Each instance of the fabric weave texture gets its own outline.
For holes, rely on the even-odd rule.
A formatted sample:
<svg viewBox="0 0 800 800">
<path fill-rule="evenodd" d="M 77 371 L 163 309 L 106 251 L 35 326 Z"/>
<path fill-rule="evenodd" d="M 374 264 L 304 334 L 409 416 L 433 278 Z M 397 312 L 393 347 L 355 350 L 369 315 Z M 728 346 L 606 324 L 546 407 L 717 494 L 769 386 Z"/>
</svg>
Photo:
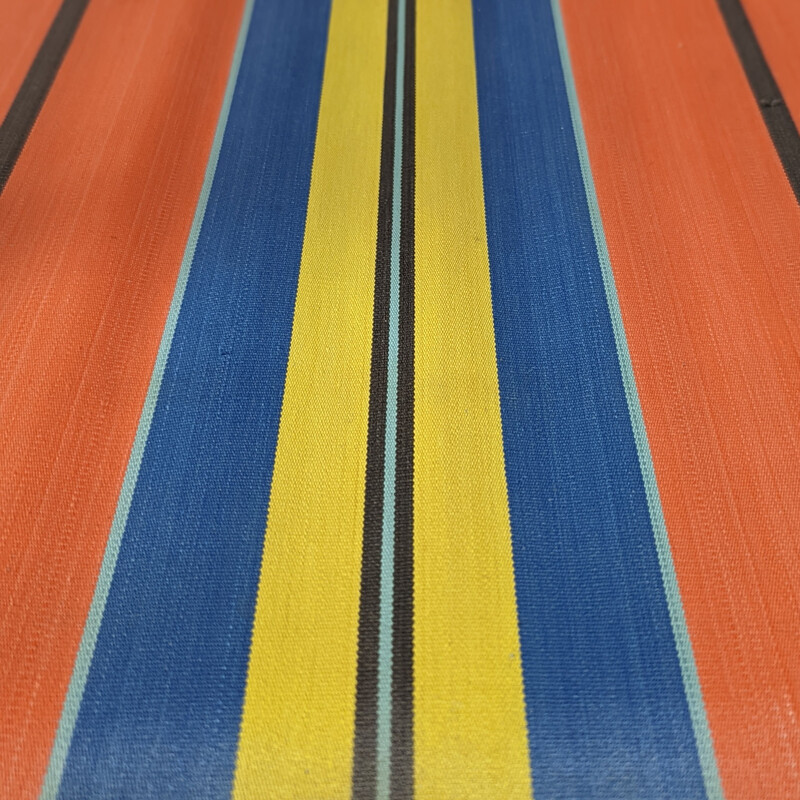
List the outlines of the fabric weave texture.
<svg viewBox="0 0 800 800">
<path fill-rule="evenodd" d="M 800 5 L 791 0 L 101 0 L 0 1 L 0 800 L 194 799 L 363 800 L 800 799 L 800 134 Z"/>
</svg>

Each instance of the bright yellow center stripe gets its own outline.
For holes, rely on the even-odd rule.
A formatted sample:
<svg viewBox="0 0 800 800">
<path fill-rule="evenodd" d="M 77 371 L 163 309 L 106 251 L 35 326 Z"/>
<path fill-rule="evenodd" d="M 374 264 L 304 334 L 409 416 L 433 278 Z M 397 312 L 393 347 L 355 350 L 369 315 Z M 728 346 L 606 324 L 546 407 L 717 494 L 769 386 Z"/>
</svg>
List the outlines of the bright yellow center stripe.
<svg viewBox="0 0 800 800">
<path fill-rule="evenodd" d="M 502 441 L 481 172 L 471 9 L 469 0 L 417 0 L 415 351 L 415 753 L 416 796 L 419 800 L 531 798 L 531 790 Z"/>
<path fill-rule="evenodd" d="M 296 307 L 274 471 L 234 789 L 234 798 L 346 798 L 350 795 L 369 384 L 387 9 L 386 0 L 364 3 L 359 0 L 334 0 L 332 10 Z"/>
</svg>

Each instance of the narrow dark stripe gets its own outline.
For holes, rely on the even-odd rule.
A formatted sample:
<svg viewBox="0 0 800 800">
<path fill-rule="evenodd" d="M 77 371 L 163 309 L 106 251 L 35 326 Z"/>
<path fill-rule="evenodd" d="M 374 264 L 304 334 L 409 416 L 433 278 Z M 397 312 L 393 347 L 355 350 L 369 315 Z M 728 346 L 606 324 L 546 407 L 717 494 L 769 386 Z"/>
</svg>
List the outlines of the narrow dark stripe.
<svg viewBox="0 0 800 800">
<path fill-rule="evenodd" d="M 795 123 L 764 55 L 740 0 L 716 0 L 738 54 L 744 70 L 790 184 L 799 203 L 800 201 L 800 137 Z"/>
<path fill-rule="evenodd" d="M 413 547 L 413 462 L 414 440 L 414 310 L 415 190 L 415 0 L 408 0 L 406 11 L 405 66 L 403 107 L 403 153 L 401 193 L 399 346 L 395 513 L 395 540 L 393 626 L 391 797 L 395 800 L 411 800 L 414 792 L 413 737 L 413 602 L 414 580 Z"/>
<path fill-rule="evenodd" d="M 376 791 L 377 693 L 383 491 L 389 323 L 390 269 L 393 181 L 395 81 L 396 76 L 397 0 L 389 0 L 378 209 L 375 283 L 366 466 L 365 499 L 356 689 L 352 795 L 355 800 L 373 800 Z"/>
<path fill-rule="evenodd" d="M 32 64 L 0 128 L 0 194 L 4 188 L 29 135 L 81 20 L 89 0 L 64 0 L 52 23 Z"/>
</svg>

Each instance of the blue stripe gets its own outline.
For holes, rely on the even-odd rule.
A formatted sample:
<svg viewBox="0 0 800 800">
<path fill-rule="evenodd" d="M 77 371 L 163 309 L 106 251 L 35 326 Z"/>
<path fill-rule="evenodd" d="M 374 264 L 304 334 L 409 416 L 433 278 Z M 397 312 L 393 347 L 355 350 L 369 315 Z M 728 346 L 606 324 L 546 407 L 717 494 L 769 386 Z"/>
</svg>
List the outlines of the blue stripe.
<svg viewBox="0 0 800 800">
<path fill-rule="evenodd" d="M 613 797 L 694 798 L 706 795 L 670 617 L 651 517 L 579 158 L 550 0 L 473 0 L 482 157 L 498 369 L 532 772 L 536 799 Z"/>
<path fill-rule="evenodd" d="M 61 798 L 153 797 L 228 797 L 231 789 L 268 500 L 300 260 L 330 5 L 321 0 L 256 0 L 215 175 L 152 421 L 59 793 Z"/>
<path fill-rule="evenodd" d="M 622 378 L 647 499 L 663 583 L 697 747 L 707 796 L 711 800 L 722 800 L 723 794 L 708 721 L 679 589 L 648 440 L 634 375 L 595 189 L 571 65 L 559 0 L 551 0 L 551 4 L 583 181 L 615 339 Z"/>
<path fill-rule="evenodd" d="M 49 800 L 57 796 L 88 676 L 128 516 L 166 365 L 185 292 L 217 165 L 252 13 L 254 0 L 246 0 L 227 83 L 201 189 L 159 348 L 145 399 L 94 592 L 51 753 L 39 800 Z"/>
<path fill-rule="evenodd" d="M 400 0 L 397 4 L 397 31 L 394 130 L 393 188 L 390 256 L 390 279 L 385 439 L 383 510 L 381 561 L 378 674 L 377 683 L 376 800 L 388 800 L 390 791 L 392 710 L 392 652 L 394 577 L 396 457 L 398 381 L 400 246 L 403 144 L 403 120 L 406 20 L 406 1 Z"/>
</svg>

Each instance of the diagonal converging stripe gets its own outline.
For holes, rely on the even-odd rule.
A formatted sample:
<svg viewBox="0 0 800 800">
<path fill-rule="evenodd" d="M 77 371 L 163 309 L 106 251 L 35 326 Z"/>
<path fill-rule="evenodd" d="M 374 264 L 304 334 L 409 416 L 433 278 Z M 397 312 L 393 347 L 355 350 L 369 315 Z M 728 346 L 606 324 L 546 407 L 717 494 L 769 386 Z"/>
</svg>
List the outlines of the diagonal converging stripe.
<svg viewBox="0 0 800 800">
<path fill-rule="evenodd" d="M 369 4 L 356 0 L 333 0 L 331 11 L 300 268 L 266 525 L 233 795 L 238 800 L 263 797 L 267 786 L 271 800 L 311 797 L 344 798 L 351 792 L 358 625 L 364 519 L 364 482 L 367 442 L 375 273 L 375 249 L 380 179 L 387 0 Z"/>
<path fill-rule="evenodd" d="M 723 795 L 703 699 L 671 551 L 653 463 L 613 274 L 590 164 L 559 0 L 550 0 L 582 177 L 608 306 L 624 389 L 646 495 L 664 589 L 705 788 L 709 800 L 721 800 Z"/>
<path fill-rule="evenodd" d="M 754 31 L 740 0 L 716 0 L 728 30 L 775 148 L 796 198 L 800 203 L 800 137 L 794 120 L 764 55 Z"/>
<path fill-rule="evenodd" d="M 40 796 L 41 800 L 48 800 L 57 796 L 82 700 L 132 501 L 156 405 L 184 296 L 217 165 L 255 0 L 248 0 L 244 10 L 224 96 L 202 186 L 154 367 L 128 463 L 99 574 L 51 753 Z"/>
<path fill-rule="evenodd" d="M 480 134 L 499 386 L 534 795 L 565 798 L 615 795 L 623 783 L 629 793 L 648 798 L 704 796 L 704 781 L 670 607 L 665 591 L 664 552 L 654 530 L 652 485 L 647 487 L 628 385 L 609 289 L 588 189 L 571 80 L 557 8 L 548 0 L 474 0 Z"/>
<path fill-rule="evenodd" d="M 359 618 L 359 630 L 353 759 L 353 797 L 362 800 L 374 797 L 376 786 L 377 707 L 378 697 L 378 653 L 380 608 L 385 448 L 389 336 L 390 262 L 391 255 L 394 166 L 394 125 L 397 54 L 397 18 L 398 0 L 390 0 L 388 10 L 378 211 L 372 344 L 367 443 L 363 540 Z"/>
<path fill-rule="evenodd" d="M 413 573 L 412 512 L 413 476 L 413 191 L 414 162 L 414 1 L 399 0 L 390 3 L 388 24 L 374 313 L 363 549 L 353 771 L 353 796 L 362 799 L 412 796 Z"/>
<path fill-rule="evenodd" d="M 396 798 L 412 798 L 414 791 L 413 771 L 413 640 L 414 588 L 413 526 L 414 442 L 415 277 L 415 182 L 416 160 L 415 152 L 416 100 L 416 0 L 407 0 L 405 38 L 400 40 L 405 48 L 404 68 L 402 128 L 395 133 L 402 136 L 403 155 L 401 172 L 399 274 L 399 322 L 397 435 L 395 481 L 396 485 L 392 665 L 392 702 L 391 797 Z"/>
<path fill-rule="evenodd" d="M 387 380 L 386 387 L 386 412 L 384 442 L 384 463 L 379 618 L 377 693 L 377 724 L 376 728 L 377 796 L 380 800 L 389 796 L 392 711 L 391 683 L 392 679 L 392 636 L 394 589 L 395 505 L 397 442 L 400 259 L 401 192 L 403 153 L 403 94 L 405 55 L 405 20 L 406 0 L 399 0 L 397 7 L 397 37 L 395 79 L 393 183 L 390 252 Z"/>
<path fill-rule="evenodd" d="M 413 524 L 414 446 L 415 269 L 416 78 L 416 0 L 408 0 L 406 10 L 402 129 L 395 134 L 402 136 L 403 156 L 401 173 L 399 275 L 399 333 L 397 434 L 395 479 L 396 486 L 392 666 L 392 715 L 391 794 L 393 798 L 410 798 L 414 795 L 413 736 L 413 637 L 414 587 Z"/>
<path fill-rule="evenodd" d="M 288 4 L 262 0 L 255 3 L 211 192 L 133 499 L 62 783 L 61 797 L 117 797 L 138 794 L 144 785 L 151 796 L 219 797 L 229 792 L 234 771 L 267 511 L 286 374 L 313 159 L 330 3 L 309 0 Z M 104 721 L 115 718 L 113 731 Z"/>
<path fill-rule="evenodd" d="M 64 0 L 56 15 L 36 56 L 0 128 L 0 194 L 4 189 L 50 89 L 82 18 L 89 0 Z"/>
</svg>

